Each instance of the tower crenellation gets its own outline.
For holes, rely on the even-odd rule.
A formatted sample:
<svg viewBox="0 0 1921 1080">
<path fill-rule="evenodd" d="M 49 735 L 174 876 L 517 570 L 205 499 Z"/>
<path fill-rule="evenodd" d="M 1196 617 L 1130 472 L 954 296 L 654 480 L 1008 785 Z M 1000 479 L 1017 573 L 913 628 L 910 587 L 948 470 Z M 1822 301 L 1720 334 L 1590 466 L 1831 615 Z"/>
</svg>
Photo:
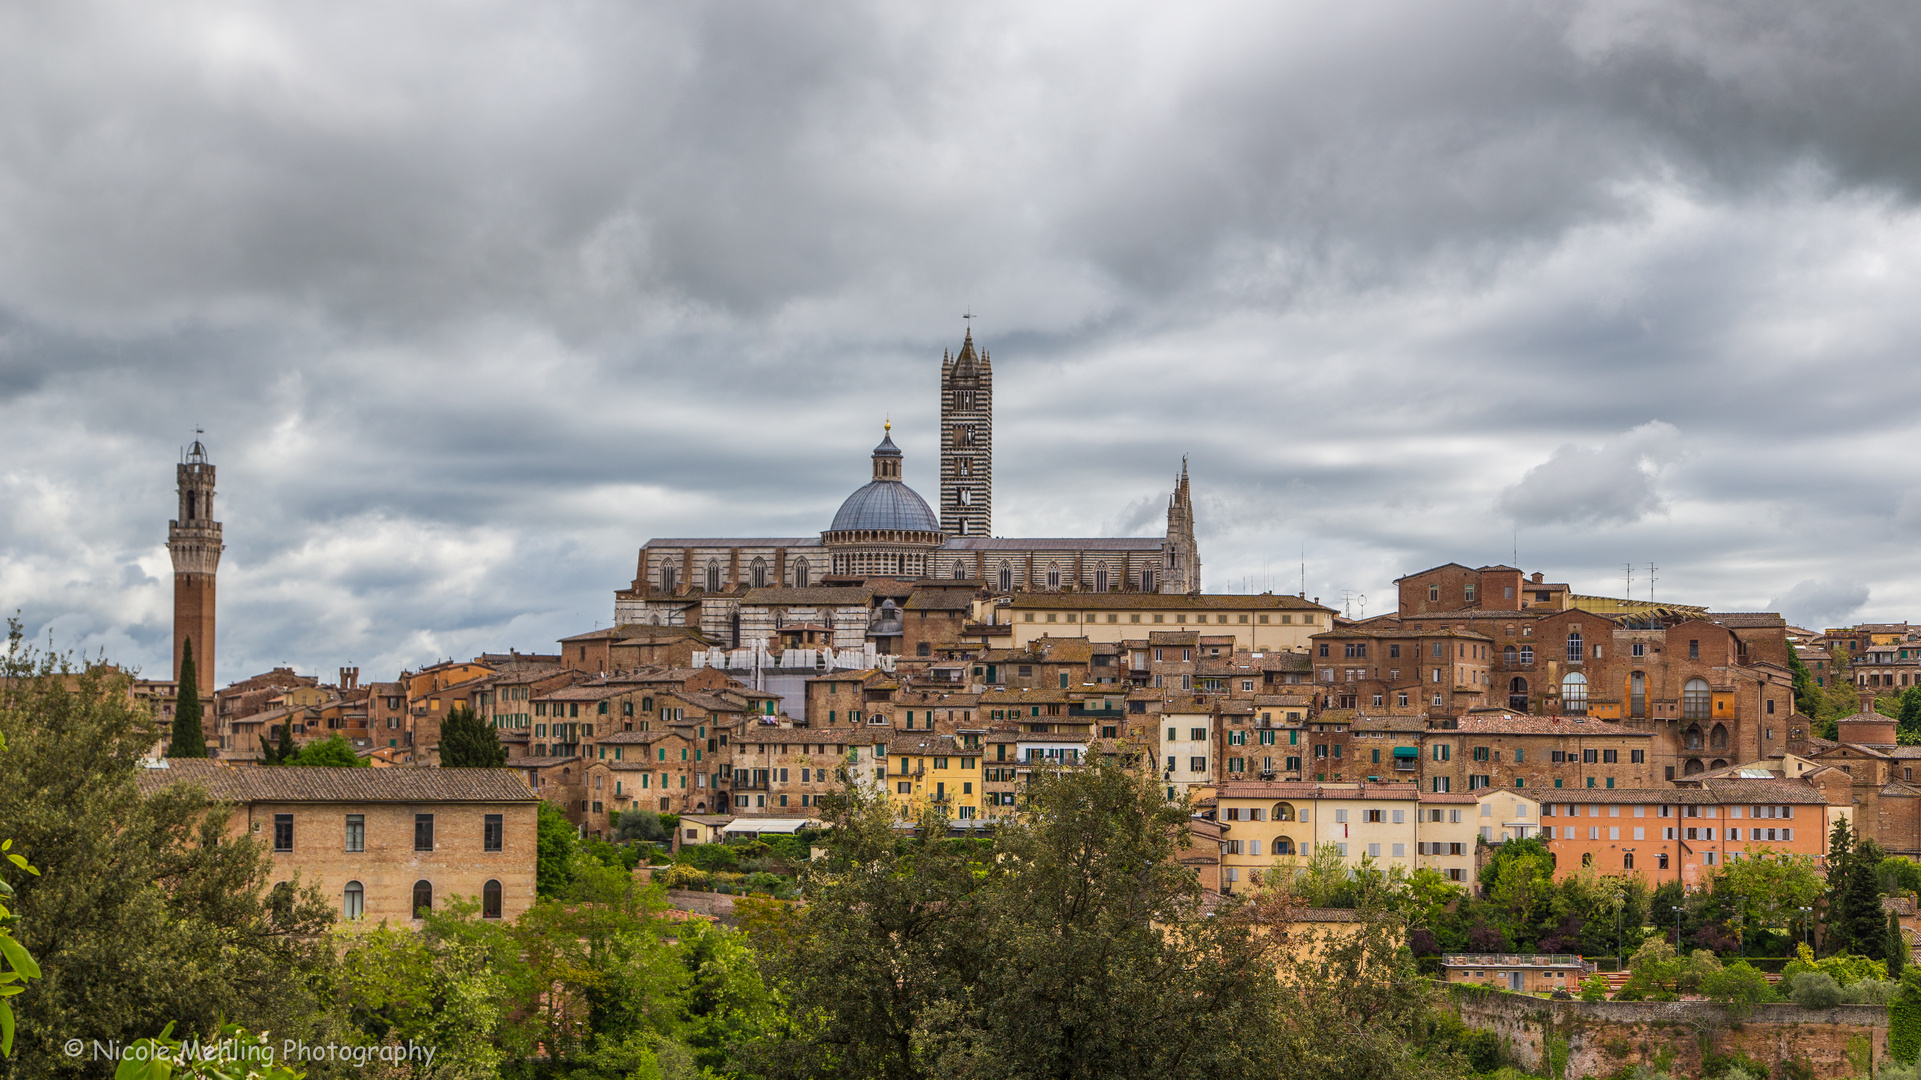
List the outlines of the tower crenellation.
<svg viewBox="0 0 1921 1080">
<path fill-rule="evenodd" d="M 984 537 L 992 535 L 993 418 L 993 379 L 990 356 L 984 348 L 977 351 L 969 329 L 958 356 L 943 355 L 941 373 L 941 412 L 940 515 L 942 530 L 948 537 Z"/>
<path fill-rule="evenodd" d="M 178 678 L 185 642 L 193 640 L 197 679 L 202 695 L 210 695 L 214 687 L 216 656 L 216 574 L 223 547 L 221 523 L 214 518 L 216 468 L 209 462 L 203 445 L 197 438 L 177 470 L 178 516 L 169 523 L 169 550 L 175 573 L 174 592 L 173 678 Z"/>
</svg>

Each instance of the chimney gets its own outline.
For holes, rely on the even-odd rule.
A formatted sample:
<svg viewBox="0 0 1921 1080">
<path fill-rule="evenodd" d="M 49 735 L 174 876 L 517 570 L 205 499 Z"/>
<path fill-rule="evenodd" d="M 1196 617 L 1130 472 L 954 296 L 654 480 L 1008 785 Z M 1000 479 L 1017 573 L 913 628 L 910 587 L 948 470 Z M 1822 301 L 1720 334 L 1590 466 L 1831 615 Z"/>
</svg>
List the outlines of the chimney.
<svg viewBox="0 0 1921 1080">
<path fill-rule="evenodd" d="M 1877 712 L 1875 695 L 1871 692 L 1864 692 L 1859 695 L 1860 707 L 1860 712 L 1866 714 L 1873 714 Z"/>
</svg>

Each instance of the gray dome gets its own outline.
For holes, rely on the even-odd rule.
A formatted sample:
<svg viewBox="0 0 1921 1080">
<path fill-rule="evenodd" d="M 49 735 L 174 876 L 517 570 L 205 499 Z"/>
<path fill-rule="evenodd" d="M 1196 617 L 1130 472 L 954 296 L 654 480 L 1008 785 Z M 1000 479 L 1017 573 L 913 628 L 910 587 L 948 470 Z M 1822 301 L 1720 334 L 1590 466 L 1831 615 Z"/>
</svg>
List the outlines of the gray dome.
<svg viewBox="0 0 1921 1080">
<path fill-rule="evenodd" d="M 859 489 L 849 496 L 835 515 L 830 531 L 889 530 L 925 532 L 939 532 L 939 520 L 921 497 L 902 482 L 891 480 L 876 480 Z"/>
</svg>

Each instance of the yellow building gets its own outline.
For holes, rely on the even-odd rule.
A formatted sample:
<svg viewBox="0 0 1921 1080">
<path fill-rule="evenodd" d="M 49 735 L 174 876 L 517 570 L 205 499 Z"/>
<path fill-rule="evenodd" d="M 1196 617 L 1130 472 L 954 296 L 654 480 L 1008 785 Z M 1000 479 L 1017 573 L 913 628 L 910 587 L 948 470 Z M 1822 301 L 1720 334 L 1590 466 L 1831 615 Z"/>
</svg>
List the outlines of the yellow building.
<svg viewBox="0 0 1921 1080">
<path fill-rule="evenodd" d="M 1161 735 L 1159 762 L 1169 800 L 1178 799 L 1184 792 L 1199 800 L 1213 794 L 1216 762 L 1212 753 L 1214 717 L 1209 713 L 1163 712 L 1157 727 Z"/>
<path fill-rule="evenodd" d="M 997 608 L 997 622 L 1013 627 L 1012 648 L 1020 649 L 1039 637 L 1084 637 L 1095 643 L 1114 643 L 1143 637 L 1144 632 L 1189 629 L 1234 638 L 1234 649 L 1258 652 L 1308 652 L 1312 634 L 1330 629 L 1335 610 L 1299 597 L 1268 594 L 1167 595 L 1148 593 L 1036 593 L 1017 594 Z"/>
<path fill-rule="evenodd" d="M 979 748 L 963 745 L 951 736 L 896 735 L 887 740 L 884 781 L 891 802 L 902 820 L 913 821 L 930 805 L 942 809 L 951 822 L 970 825 L 981 820 L 982 765 Z"/>
<path fill-rule="evenodd" d="M 1420 795 L 1415 867 L 1437 870 L 1450 880 L 1468 886 L 1475 877 L 1476 844 L 1479 824 L 1479 798 L 1467 793 L 1430 792 Z"/>
<path fill-rule="evenodd" d="M 1331 844 L 1351 864 L 1368 857 L 1382 869 L 1397 865 L 1408 871 L 1414 870 L 1420 792 L 1415 784 L 1320 783 L 1240 781 L 1218 784 L 1217 818 L 1224 825 L 1223 890 L 1243 887 L 1282 858 L 1306 859 L 1322 845 Z"/>
</svg>

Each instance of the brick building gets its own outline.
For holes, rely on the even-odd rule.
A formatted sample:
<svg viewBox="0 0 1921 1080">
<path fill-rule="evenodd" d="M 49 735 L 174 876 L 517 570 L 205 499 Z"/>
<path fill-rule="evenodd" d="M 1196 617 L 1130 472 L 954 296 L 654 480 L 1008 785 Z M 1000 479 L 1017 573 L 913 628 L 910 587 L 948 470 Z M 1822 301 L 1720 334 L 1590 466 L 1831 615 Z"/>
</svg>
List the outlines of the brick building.
<svg viewBox="0 0 1921 1080">
<path fill-rule="evenodd" d="M 1828 824 L 1828 795 L 1811 780 L 1730 777 L 1698 781 L 1698 786 L 1576 791 L 1562 797 L 1542 792 L 1541 824 L 1555 856 L 1557 879 L 1590 868 L 1600 873 L 1634 873 L 1652 886 L 1677 879 L 1688 888 L 1700 887 L 1716 867 L 1742 855 L 1762 851 L 1824 856 Z"/>
<path fill-rule="evenodd" d="M 484 918 L 512 920 L 534 903 L 537 831 L 536 797 L 515 771 L 498 769 L 254 768 L 193 759 L 174 759 L 139 776 L 140 789 L 148 795 L 178 782 L 198 785 L 215 799 L 236 806 L 227 828 L 231 836 L 251 836 L 273 853 L 273 882 L 294 881 L 317 887 L 349 923 L 408 922 L 420 908 L 441 908 L 454 895 L 479 900 Z"/>
</svg>

